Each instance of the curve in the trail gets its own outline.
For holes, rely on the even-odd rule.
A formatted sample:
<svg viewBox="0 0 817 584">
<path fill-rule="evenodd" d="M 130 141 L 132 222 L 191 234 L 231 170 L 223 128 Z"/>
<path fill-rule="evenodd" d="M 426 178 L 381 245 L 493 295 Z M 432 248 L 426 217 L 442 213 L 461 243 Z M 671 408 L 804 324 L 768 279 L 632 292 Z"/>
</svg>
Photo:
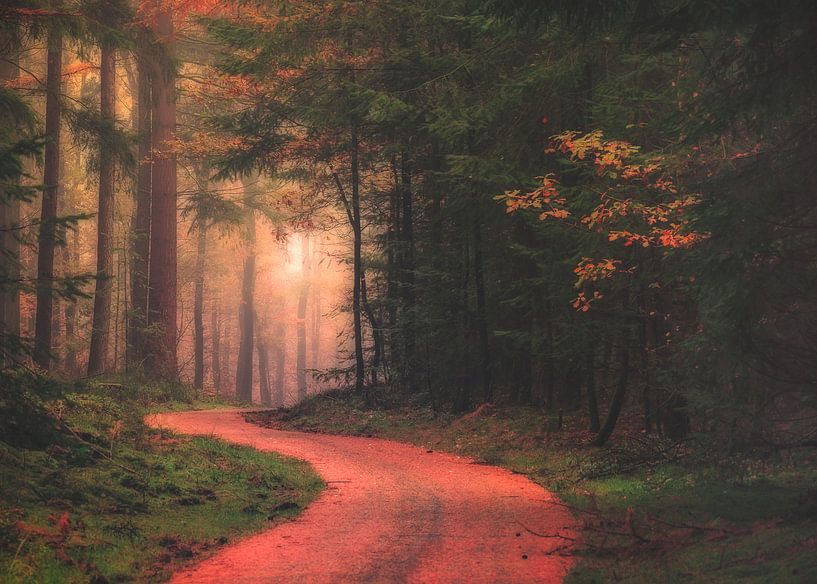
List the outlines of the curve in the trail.
<svg viewBox="0 0 817 584">
<path fill-rule="evenodd" d="M 152 425 L 187 434 L 211 435 L 228 441 L 303 459 L 311 463 L 328 485 L 324 493 L 298 518 L 227 546 L 213 556 L 172 577 L 174 583 L 232 583 L 297 582 L 306 584 L 330 582 L 369 583 L 435 582 L 494 583 L 561 582 L 572 563 L 569 544 L 576 539 L 574 519 L 553 495 L 524 477 L 499 468 L 477 464 L 468 459 L 385 440 L 272 430 L 250 424 L 236 411 L 203 411 L 154 415 L 148 420 Z"/>
</svg>

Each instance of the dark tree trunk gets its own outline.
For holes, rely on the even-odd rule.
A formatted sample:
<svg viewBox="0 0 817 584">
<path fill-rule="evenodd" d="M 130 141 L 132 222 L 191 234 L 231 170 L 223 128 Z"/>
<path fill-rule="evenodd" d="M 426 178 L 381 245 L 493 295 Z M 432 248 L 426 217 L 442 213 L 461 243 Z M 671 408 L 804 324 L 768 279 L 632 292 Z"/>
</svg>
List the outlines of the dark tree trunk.
<svg viewBox="0 0 817 584">
<path fill-rule="evenodd" d="M 37 285 L 37 305 L 35 325 L 35 337 L 34 362 L 44 370 L 49 370 L 51 365 L 54 271 L 54 254 L 56 242 L 56 226 L 60 171 L 61 100 L 60 96 L 62 75 L 62 34 L 56 27 L 49 31 L 47 57 L 46 108 L 44 170 L 41 221 L 38 240 Z"/>
<path fill-rule="evenodd" d="M 377 370 L 381 364 L 384 347 L 384 339 L 381 324 L 376 317 L 368 299 L 366 279 L 366 272 L 365 269 L 361 271 L 361 302 L 365 313 L 370 324 L 372 331 L 374 348 L 372 359 L 372 367 L 371 380 L 373 385 L 377 385 Z"/>
<path fill-rule="evenodd" d="M 555 360 L 553 356 L 555 348 L 555 337 L 553 319 L 550 299 L 545 300 L 545 332 L 547 344 L 546 346 L 547 354 L 545 360 L 544 399 L 544 404 L 547 410 L 552 413 L 554 409 L 555 379 Z"/>
<path fill-rule="evenodd" d="M 105 373 L 109 365 L 109 338 L 110 334 L 113 284 L 113 251 L 115 195 L 115 163 L 111 149 L 101 136 L 99 152 L 99 175 L 97 233 L 97 277 L 96 281 L 88 369 L 89 376 Z M 116 120 L 116 49 L 104 44 L 101 48 L 100 79 L 100 113 L 105 124 L 112 130 Z"/>
<path fill-rule="evenodd" d="M 595 352 L 595 348 L 591 346 L 587 352 L 586 373 L 586 382 L 588 406 L 588 410 L 590 422 L 590 430 L 595 433 L 598 433 L 600 429 L 600 422 L 596 389 Z"/>
<path fill-rule="evenodd" d="M 205 268 L 207 237 L 207 226 L 204 219 L 200 217 L 198 222 L 197 233 L 197 251 L 195 269 L 194 317 L 194 388 L 200 391 L 203 387 L 205 372 L 205 362 L 204 347 L 205 343 L 204 318 L 204 298 Z"/>
<path fill-rule="evenodd" d="M 203 390 L 205 374 L 205 358 L 204 349 L 205 343 L 204 310 L 205 269 L 207 246 L 207 220 L 203 208 L 198 208 L 196 224 L 197 238 L 197 248 L 194 272 L 194 381 L 193 385 L 196 390 Z M 207 193 L 209 176 L 207 165 L 203 164 L 197 167 L 196 174 L 197 189 L 202 193 Z"/>
<path fill-rule="evenodd" d="M 593 441 L 593 445 L 597 446 L 601 446 L 605 444 L 614 430 L 619 416 L 625 401 L 628 385 L 628 380 L 630 371 L 629 356 L 629 335 L 625 329 L 622 335 L 621 359 L 616 388 L 612 398 L 609 411 L 604 424 Z"/>
<path fill-rule="evenodd" d="M 310 282 L 310 260 L 309 235 L 304 232 L 302 240 L 302 252 L 301 279 L 297 312 L 297 353 L 296 357 L 297 379 L 298 400 L 302 401 L 307 397 L 306 356 L 307 341 L 306 336 L 306 321 Z"/>
<path fill-rule="evenodd" d="M 481 367 L 481 382 L 484 400 L 487 403 L 493 402 L 493 391 L 491 379 L 491 368 L 487 320 L 486 297 L 484 281 L 484 268 L 482 246 L 482 229 L 479 203 L 474 200 L 473 227 L 474 251 L 474 273 L 476 292 L 477 314 L 477 320 Z"/>
<path fill-rule="evenodd" d="M 256 261 L 255 238 L 255 217 L 254 210 L 250 207 L 247 213 L 247 254 L 244 260 L 239 316 L 240 341 L 236 374 L 236 395 L 238 400 L 245 403 L 251 403 L 253 395 L 253 376 L 254 306 L 255 266 Z"/>
<path fill-rule="evenodd" d="M 362 241 L 360 201 L 359 150 L 357 127 L 353 125 L 351 132 L 351 170 L 352 192 L 351 201 L 352 225 L 354 240 L 353 263 L 353 312 L 355 355 L 355 391 L 362 391 L 364 386 L 365 363 L 363 353 L 361 302 Z"/>
<path fill-rule="evenodd" d="M 273 331 L 274 338 L 275 366 L 275 379 L 272 399 L 274 407 L 283 407 L 285 403 L 285 375 L 286 353 L 286 329 L 282 307 L 281 312 L 275 325 Z"/>
<path fill-rule="evenodd" d="M 415 290 L 414 269 L 413 204 L 412 181 L 412 169 L 404 151 L 401 155 L 401 167 L 400 171 L 401 185 L 400 193 L 401 197 L 400 287 L 402 306 L 401 316 L 404 341 L 404 360 L 403 375 L 411 386 L 414 377 L 416 341 L 415 337 L 414 318 Z"/>
<path fill-rule="evenodd" d="M 76 301 L 65 302 L 64 308 L 65 330 L 67 342 L 64 364 L 66 372 L 70 375 L 79 375 L 79 367 L 77 359 L 76 331 L 78 330 L 78 314 Z M 73 231 L 73 241 L 69 241 L 65 249 L 63 263 L 65 271 L 72 274 L 78 270 L 80 262 L 79 237 L 79 232 Z"/>
<path fill-rule="evenodd" d="M 15 197 L 9 196 L 0 189 L 0 250 L 3 260 L 0 276 L 8 282 L 0 291 L 0 333 L 19 338 L 21 334 L 20 305 L 20 289 L 17 283 L 20 279 L 20 242 L 13 229 L 20 223 L 20 201 Z M 4 55 L 5 59 L 0 59 L 0 84 L 12 84 L 19 78 L 18 55 L 14 49 L 16 40 L 0 33 L 0 46 L 12 48 L 13 53 Z M 11 362 L 4 356 L 0 356 L 0 367 Z"/>
<path fill-rule="evenodd" d="M 311 288 L 312 292 L 312 322 L 310 334 L 311 342 L 311 347 L 310 358 L 311 368 L 317 370 L 320 366 L 320 359 L 321 341 L 320 337 L 321 325 L 321 308 L 320 275 L 317 270 L 319 264 L 316 260 L 315 253 L 313 253 L 313 258 L 311 262 L 312 270 L 312 284 Z"/>
<path fill-rule="evenodd" d="M 218 356 L 220 360 L 220 367 L 222 383 L 222 395 L 230 395 L 232 398 L 236 396 L 235 388 L 228 385 L 230 377 L 229 374 L 231 368 L 232 341 L 231 320 L 225 318 L 222 322 L 221 333 L 221 350 Z"/>
<path fill-rule="evenodd" d="M 153 164 L 151 182 L 152 188 L 149 271 L 149 299 L 148 322 L 151 332 L 147 339 L 149 348 L 145 355 L 151 375 L 161 379 L 173 381 L 178 379 L 177 356 L 177 190 L 176 156 L 174 150 L 176 107 L 175 73 L 158 59 L 153 62 L 152 88 L 153 94 L 152 126 Z M 157 16 L 156 32 L 168 57 L 173 57 L 173 36 L 172 9 L 164 8 Z"/>
<path fill-rule="evenodd" d="M 469 337 L 470 323 L 469 296 L 470 270 L 471 261 L 469 240 L 466 233 L 465 243 L 463 247 L 461 267 L 462 273 L 459 292 L 460 296 L 460 312 L 458 337 L 458 347 L 461 354 L 460 361 L 460 373 L 452 406 L 452 413 L 458 414 L 467 410 L 471 404 L 472 370 L 471 342 Z"/>
<path fill-rule="evenodd" d="M 386 300 L 386 327 L 389 332 L 390 360 L 399 367 L 401 362 L 400 339 L 396 332 L 396 325 L 398 316 L 400 271 L 401 221 L 401 179 L 396 156 L 392 156 L 391 165 L 393 177 L 393 187 L 390 194 L 389 205 L 389 220 L 386 237 L 387 253 L 387 262 L 386 275 L 387 279 Z"/>
<path fill-rule="evenodd" d="M 262 405 L 272 406 L 272 400 L 270 383 L 269 364 L 269 355 L 264 335 L 264 331 L 256 320 L 256 333 L 258 366 L 259 374 L 260 397 Z"/>
<path fill-rule="evenodd" d="M 223 396 L 222 380 L 221 357 L 220 337 L 221 333 L 220 328 L 218 306 L 214 301 L 211 312 L 211 340 L 212 346 L 211 350 L 212 372 L 214 386 L 217 396 Z"/>
<path fill-rule="evenodd" d="M 128 368 L 141 368 L 145 355 L 145 329 L 147 322 L 148 307 L 150 242 L 152 171 L 151 152 L 152 116 L 152 96 L 150 66 L 143 45 L 137 55 L 137 77 L 136 98 L 137 120 L 136 132 L 138 136 L 136 182 L 135 213 L 132 231 L 132 256 L 130 264 L 131 307 L 129 312 L 128 333 Z"/>
</svg>

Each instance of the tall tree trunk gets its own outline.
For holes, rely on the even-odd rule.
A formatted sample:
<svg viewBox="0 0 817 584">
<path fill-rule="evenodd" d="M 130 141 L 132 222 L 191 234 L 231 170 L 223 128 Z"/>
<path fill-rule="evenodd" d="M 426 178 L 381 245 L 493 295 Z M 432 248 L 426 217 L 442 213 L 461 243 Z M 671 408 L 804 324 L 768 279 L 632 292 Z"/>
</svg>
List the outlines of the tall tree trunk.
<svg viewBox="0 0 817 584">
<path fill-rule="evenodd" d="M 469 301 L 470 267 L 471 263 L 469 238 L 467 232 L 462 250 L 461 273 L 460 285 L 458 290 L 460 307 L 459 329 L 457 333 L 457 348 L 460 355 L 460 371 L 456 386 L 456 393 L 452 407 L 452 413 L 458 414 L 464 412 L 470 407 L 472 398 L 471 391 L 473 384 L 473 373 L 470 336 L 471 320 Z"/>
<path fill-rule="evenodd" d="M 386 237 L 387 253 L 387 267 L 386 272 L 387 278 L 386 301 L 386 328 L 389 332 L 390 360 L 399 367 L 402 359 L 402 352 L 400 348 L 401 337 L 396 333 L 396 326 L 398 317 L 400 277 L 400 249 L 402 236 L 401 231 L 401 179 L 396 154 L 391 159 L 391 166 L 393 177 L 393 187 L 390 194 L 389 205 L 389 219 Z"/>
<path fill-rule="evenodd" d="M 20 307 L 20 242 L 15 232 L 15 228 L 20 223 L 20 200 L 0 190 L 0 252 L 3 258 L 1 277 L 8 282 L 0 290 L 0 332 L 12 338 L 19 338 L 21 334 Z M 19 78 L 18 60 L 19 56 L 16 50 L 16 40 L 7 35 L 0 34 L 0 46 L 12 49 L 11 54 L 4 55 L 5 59 L 0 59 L 0 85 L 12 84 Z M 10 363 L 10 355 L 0 356 L 0 367 Z"/>
<path fill-rule="evenodd" d="M 286 326 L 283 317 L 283 308 L 273 329 L 273 333 L 275 340 L 274 344 L 275 358 L 275 380 L 273 389 L 272 402 L 275 407 L 283 407 L 285 404 L 285 376 L 286 354 Z"/>
<path fill-rule="evenodd" d="M 306 363 L 306 314 L 310 283 L 310 260 L 309 237 L 308 233 L 304 233 L 302 238 L 301 253 L 302 251 L 301 279 L 297 312 L 297 354 L 296 358 L 298 401 L 303 401 L 307 396 Z"/>
<path fill-rule="evenodd" d="M 481 364 L 481 381 L 484 400 L 488 404 L 493 401 L 493 391 L 491 379 L 491 369 L 487 321 L 486 298 L 484 279 L 484 268 L 482 246 L 482 229 L 479 202 L 474 200 L 473 225 L 474 253 L 474 272 L 476 292 L 477 314 L 477 322 Z"/>
<path fill-rule="evenodd" d="M 222 383 L 222 395 L 236 397 L 235 388 L 229 386 L 229 372 L 231 369 L 231 361 L 230 357 L 232 353 L 231 319 L 224 319 L 222 322 L 221 343 L 220 341 L 221 349 L 219 357 L 220 361 L 220 367 Z"/>
<path fill-rule="evenodd" d="M 590 422 L 590 431 L 598 433 L 600 429 L 600 421 L 598 407 L 598 402 L 596 392 L 595 350 L 595 346 L 590 346 L 587 352 L 586 371 L 586 382 L 588 406 L 588 410 Z"/>
<path fill-rule="evenodd" d="M 259 378 L 260 395 L 261 403 L 267 406 L 272 406 L 272 400 L 270 384 L 269 365 L 269 355 L 264 335 L 265 332 L 256 318 L 256 338 Z"/>
<path fill-rule="evenodd" d="M 622 334 L 621 361 L 616 388 L 612 398 L 609 411 L 604 424 L 601 428 L 593 441 L 593 445 L 598 446 L 604 445 L 612 433 L 624 404 L 627 392 L 630 369 L 629 358 L 629 335 L 627 329 L 624 328 Z"/>
<path fill-rule="evenodd" d="M 371 375 L 371 381 L 373 385 L 377 385 L 377 371 L 381 364 L 384 347 L 384 340 L 383 336 L 382 325 L 376 317 L 368 299 L 366 275 L 365 269 L 363 269 L 360 276 L 361 290 L 361 304 L 372 329 L 373 343 L 374 347 L 371 365 L 372 370 Z"/>
<path fill-rule="evenodd" d="M 651 323 L 650 310 L 647 305 L 646 290 L 645 284 L 641 284 L 638 293 L 638 301 L 640 317 L 639 330 L 639 338 L 641 365 L 641 373 L 643 382 L 642 403 L 644 414 L 644 427 L 646 435 L 654 432 L 653 424 L 652 391 L 653 382 L 652 378 L 651 355 L 653 348 L 652 343 L 654 339 L 650 332 Z"/>
<path fill-rule="evenodd" d="M 203 387 L 205 373 L 204 336 L 205 338 L 204 323 L 204 288 L 207 235 L 207 226 L 200 220 L 197 231 L 197 250 L 195 270 L 194 315 L 194 388 L 200 391 Z"/>
<path fill-rule="evenodd" d="M 220 344 L 221 340 L 220 337 L 221 333 L 220 329 L 218 305 L 214 300 L 212 304 L 211 315 L 211 364 L 213 381 L 216 395 L 221 396 L 223 391 L 222 384 L 221 364 L 220 359 L 221 349 Z"/>
<path fill-rule="evenodd" d="M 79 368 L 77 360 L 77 352 L 75 335 L 78 328 L 78 313 L 76 300 L 64 303 L 65 331 L 67 342 L 64 364 L 66 372 L 70 375 L 75 375 L 79 373 Z M 64 264 L 66 272 L 72 274 L 76 272 L 79 266 L 80 257 L 79 246 L 79 233 L 74 231 L 73 242 L 69 241 L 64 253 Z"/>
<path fill-rule="evenodd" d="M 204 327 L 204 302 L 205 268 L 207 244 L 207 223 L 203 210 L 199 209 L 197 220 L 197 249 L 194 276 L 195 280 L 194 305 L 194 388 L 200 391 L 203 387 L 205 372 L 204 338 L 205 334 Z M 197 170 L 197 183 L 199 191 L 206 192 L 208 185 L 208 168 L 202 164 Z"/>
<path fill-rule="evenodd" d="M 145 341 L 144 337 L 148 311 L 149 288 L 148 271 L 149 273 L 152 176 L 151 147 L 152 121 L 152 97 L 150 64 L 145 53 L 144 39 L 137 54 L 137 72 L 136 95 L 137 123 L 136 132 L 138 136 L 136 182 L 135 213 L 132 231 L 132 255 L 130 266 L 131 307 L 129 312 L 128 335 L 128 368 L 141 367 L 144 359 Z"/>
<path fill-rule="evenodd" d="M 37 305 L 35 325 L 35 337 L 34 360 L 36 364 L 46 371 L 51 368 L 51 357 L 54 273 L 54 255 L 56 240 L 56 227 L 58 196 L 60 179 L 61 91 L 62 67 L 62 32 L 55 26 L 48 34 L 46 98 L 46 125 L 45 130 L 46 142 L 44 158 L 44 186 L 42 200 L 41 220 L 38 239 L 37 286 Z"/>
<path fill-rule="evenodd" d="M 353 318 L 355 353 L 355 391 L 363 391 L 365 367 L 363 351 L 361 303 L 361 283 L 360 279 L 362 268 L 362 237 L 360 199 L 359 152 L 358 130 L 356 125 L 353 125 L 351 131 L 351 169 L 352 191 L 351 201 L 352 225 L 354 240 L 353 263 Z"/>
<path fill-rule="evenodd" d="M 151 374 L 161 379 L 173 381 L 178 379 L 177 354 L 177 190 L 176 156 L 174 152 L 174 143 L 176 110 L 175 97 L 175 71 L 157 58 L 153 64 L 152 84 L 153 96 L 152 125 L 153 165 L 151 181 L 152 191 L 149 270 L 149 298 L 148 325 L 152 330 L 147 339 L 149 348 L 145 356 Z M 156 34 L 161 41 L 168 61 L 174 55 L 172 8 L 161 8 L 157 16 Z"/>
<path fill-rule="evenodd" d="M 310 358 L 311 368 L 317 370 L 320 366 L 320 359 L 321 341 L 320 336 L 322 315 L 321 310 L 320 275 L 318 272 L 318 262 L 316 262 L 316 254 L 313 250 L 313 258 L 311 264 L 313 272 L 312 275 L 312 284 L 311 288 L 312 292 L 312 322 L 310 334 L 311 344 Z"/>
<path fill-rule="evenodd" d="M 405 150 L 401 155 L 400 183 L 401 204 L 400 279 L 400 288 L 402 308 L 401 315 L 404 346 L 404 360 L 402 374 L 411 386 L 414 378 L 415 355 L 414 300 L 415 302 L 413 215 L 412 170 Z"/>
<path fill-rule="evenodd" d="M 241 300 L 239 311 L 240 342 L 236 372 L 236 395 L 238 400 L 245 403 L 251 403 L 253 395 L 253 373 L 254 307 L 255 264 L 256 260 L 255 239 L 255 217 L 253 209 L 250 207 L 247 212 L 247 254 L 244 260 L 244 264 L 241 291 Z"/>
<path fill-rule="evenodd" d="M 98 198 L 97 233 L 97 277 L 96 281 L 88 369 L 88 376 L 104 373 L 108 367 L 109 337 L 110 333 L 113 283 L 113 252 L 115 193 L 115 163 L 111 149 L 106 143 L 104 136 L 100 136 L 99 154 L 100 158 Z M 106 127 L 103 131 L 114 129 L 116 118 L 116 49 L 104 43 L 101 48 L 100 79 L 100 112 Z"/>
</svg>

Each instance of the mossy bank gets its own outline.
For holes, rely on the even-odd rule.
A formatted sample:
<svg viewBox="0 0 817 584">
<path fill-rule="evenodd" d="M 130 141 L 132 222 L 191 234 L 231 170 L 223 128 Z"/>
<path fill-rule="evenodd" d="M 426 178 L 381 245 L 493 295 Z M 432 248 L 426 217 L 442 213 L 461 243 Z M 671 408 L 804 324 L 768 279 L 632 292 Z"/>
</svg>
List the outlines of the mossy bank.
<svg viewBox="0 0 817 584">
<path fill-rule="evenodd" d="M 127 383 L 61 386 L 40 378 L 25 376 L 19 381 L 26 386 L 3 391 L 4 426 L 0 440 L 0 582 L 62 583 L 67 582 L 161 582 L 182 565 L 197 560 L 238 537 L 297 515 L 320 491 L 323 484 L 306 463 L 204 437 L 182 437 L 146 427 L 142 416 L 159 404 L 181 404 L 188 399 L 184 388 L 147 387 Z"/>
</svg>

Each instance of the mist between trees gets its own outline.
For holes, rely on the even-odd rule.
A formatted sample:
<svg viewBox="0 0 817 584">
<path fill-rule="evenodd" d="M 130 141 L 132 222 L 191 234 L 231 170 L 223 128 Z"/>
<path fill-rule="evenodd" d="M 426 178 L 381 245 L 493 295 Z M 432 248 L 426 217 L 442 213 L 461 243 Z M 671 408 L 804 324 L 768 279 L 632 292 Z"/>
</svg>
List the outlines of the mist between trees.
<svg viewBox="0 0 817 584">
<path fill-rule="evenodd" d="M 803 445 L 815 442 L 817 359 L 815 276 L 815 71 L 817 22 L 811 2 L 638 2 L 384 1 L 288 2 L 13 0 L 0 7 L 2 250 L 2 347 L 6 369 L 24 366 L 70 378 L 124 373 L 192 384 L 201 391 L 280 407 L 330 387 L 401 396 L 459 413 L 486 401 L 535 404 L 552 412 L 581 412 L 598 445 L 607 441 L 625 412 L 648 432 L 679 440 L 693 432 L 717 433 L 725 444 Z"/>
</svg>

